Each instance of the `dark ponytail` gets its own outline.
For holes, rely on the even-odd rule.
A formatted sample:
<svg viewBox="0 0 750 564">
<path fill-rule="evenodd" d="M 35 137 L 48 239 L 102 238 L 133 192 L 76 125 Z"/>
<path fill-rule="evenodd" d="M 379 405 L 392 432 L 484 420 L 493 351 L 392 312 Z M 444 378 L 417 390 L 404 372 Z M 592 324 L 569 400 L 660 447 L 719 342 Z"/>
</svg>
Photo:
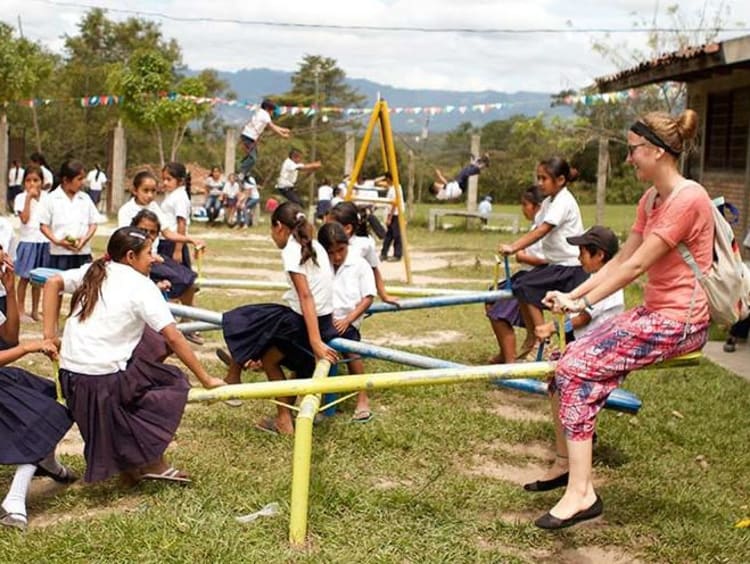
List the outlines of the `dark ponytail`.
<svg viewBox="0 0 750 564">
<path fill-rule="evenodd" d="M 184 164 L 172 161 L 166 164 L 162 170 L 162 171 L 167 173 L 178 181 L 178 185 L 184 185 L 188 196 L 191 196 L 191 177 Z"/>
<path fill-rule="evenodd" d="M 355 235 L 365 237 L 369 235 L 368 223 L 367 218 L 371 212 L 371 208 L 358 208 L 352 201 L 344 201 L 335 205 L 329 212 L 332 219 L 344 226 L 350 225 Z"/>
<path fill-rule="evenodd" d="M 292 235 L 302 248 L 300 266 L 312 258 L 314 264 L 318 265 L 316 254 L 312 244 L 313 238 L 313 227 L 308 221 L 301 207 L 293 202 L 284 202 L 275 209 L 271 219 L 272 225 L 281 224 L 290 229 Z"/>
<path fill-rule="evenodd" d="M 77 316 L 81 322 L 85 321 L 92 313 L 101 295 L 101 289 L 107 275 L 106 264 L 109 261 L 121 262 L 126 255 L 131 250 L 137 254 L 151 241 L 145 231 L 132 227 L 123 227 L 116 230 L 111 236 L 108 242 L 106 255 L 94 261 L 85 274 L 81 285 L 73 294 L 71 299 L 70 314 L 71 316 L 79 305 L 81 309 Z"/>
</svg>

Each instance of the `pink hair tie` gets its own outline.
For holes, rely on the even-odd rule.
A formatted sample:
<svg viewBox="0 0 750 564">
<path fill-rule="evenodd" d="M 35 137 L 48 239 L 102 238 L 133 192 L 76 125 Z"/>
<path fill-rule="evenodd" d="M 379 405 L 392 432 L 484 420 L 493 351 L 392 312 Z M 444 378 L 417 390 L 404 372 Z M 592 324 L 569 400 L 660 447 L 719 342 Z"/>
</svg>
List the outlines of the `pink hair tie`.
<svg viewBox="0 0 750 564">
<path fill-rule="evenodd" d="M 110 253 L 105 253 L 102 257 L 102 259 L 106 262 L 112 261 L 111 260 L 111 256 L 108 254 Z"/>
</svg>

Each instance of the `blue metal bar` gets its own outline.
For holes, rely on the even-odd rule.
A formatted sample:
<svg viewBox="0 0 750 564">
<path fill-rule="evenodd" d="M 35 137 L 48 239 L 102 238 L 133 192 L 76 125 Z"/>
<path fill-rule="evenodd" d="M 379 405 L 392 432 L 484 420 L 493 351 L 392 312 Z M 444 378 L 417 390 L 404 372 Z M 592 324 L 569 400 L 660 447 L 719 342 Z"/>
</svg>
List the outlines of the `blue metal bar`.
<svg viewBox="0 0 750 564">
<path fill-rule="evenodd" d="M 394 305 L 382 302 L 374 303 L 367 311 L 368 314 L 387 312 L 392 312 L 416 309 L 432 308 L 475 303 L 484 303 L 493 302 L 512 297 L 512 292 L 505 290 L 498 290 L 494 291 L 477 292 L 460 295 L 437 296 L 404 300 L 400 300 L 398 305 Z"/>
<path fill-rule="evenodd" d="M 417 354 L 401 351 L 368 343 L 355 341 L 341 338 L 336 338 L 328 342 L 328 345 L 339 352 L 346 353 L 352 353 L 367 357 L 375 358 L 415 367 L 431 369 L 440 368 L 458 368 L 466 366 L 462 364 Z"/>
</svg>

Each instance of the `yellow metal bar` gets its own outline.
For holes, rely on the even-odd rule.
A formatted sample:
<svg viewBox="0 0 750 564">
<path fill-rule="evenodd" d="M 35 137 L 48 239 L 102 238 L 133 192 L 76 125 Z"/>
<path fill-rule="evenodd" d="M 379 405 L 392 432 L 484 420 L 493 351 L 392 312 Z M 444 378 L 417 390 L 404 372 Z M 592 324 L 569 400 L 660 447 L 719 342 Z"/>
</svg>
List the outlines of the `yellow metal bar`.
<svg viewBox="0 0 750 564">
<path fill-rule="evenodd" d="M 343 393 L 361 390 L 372 390 L 392 388 L 461 383 L 491 380 L 502 378 L 544 377 L 550 375 L 554 370 L 556 362 L 528 362 L 523 363 L 439 369 L 429 369 L 371 374 L 339 376 L 326 380 L 307 379 L 237 384 L 212 389 L 192 388 L 188 395 L 188 402 L 211 402 L 232 399 L 262 399 L 284 396 L 330 393 Z M 657 364 L 652 368 L 696 365 L 703 356 L 699 351 Z"/>
<path fill-rule="evenodd" d="M 307 518 L 309 499 L 309 489 L 311 466 L 313 423 L 320 406 L 320 393 L 305 395 L 301 402 L 295 425 L 295 435 L 293 461 L 289 538 L 291 546 L 300 547 L 304 545 L 307 533 Z M 320 360 L 317 364 L 311 381 L 326 382 L 331 365 L 328 360 Z"/>
<path fill-rule="evenodd" d="M 366 129 L 358 152 L 355 161 L 346 190 L 345 200 L 350 201 L 353 197 L 353 188 L 360 173 L 361 173 L 375 126 L 378 121 L 378 103 L 375 108 L 370 118 L 368 125 Z"/>
<path fill-rule="evenodd" d="M 388 157 L 383 120 L 383 107 L 387 108 L 385 100 L 381 100 L 378 104 L 378 112 L 380 127 L 380 135 L 379 140 L 381 155 L 381 160 L 386 171 L 392 172 Z"/>
<path fill-rule="evenodd" d="M 410 253 L 408 242 L 403 194 L 399 176 L 396 154 L 387 102 L 383 100 L 380 105 L 381 121 L 381 136 L 384 142 L 388 166 L 392 179 L 396 194 L 396 204 L 399 211 L 398 219 L 402 242 L 403 254 L 407 285 L 412 283 L 412 275 Z"/>
</svg>

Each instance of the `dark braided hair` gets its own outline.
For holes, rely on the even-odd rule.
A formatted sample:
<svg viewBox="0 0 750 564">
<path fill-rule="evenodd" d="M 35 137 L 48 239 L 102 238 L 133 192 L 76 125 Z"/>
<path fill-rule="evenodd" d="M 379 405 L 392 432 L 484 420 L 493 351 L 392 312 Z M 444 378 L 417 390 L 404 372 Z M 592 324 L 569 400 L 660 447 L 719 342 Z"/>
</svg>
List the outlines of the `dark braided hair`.
<svg viewBox="0 0 750 564">
<path fill-rule="evenodd" d="M 315 265 L 318 265 L 316 254 L 312 244 L 313 238 L 313 227 L 308 221 L 301 207 L 293 202 L 284 202 L 275 209 L 271 219 L 272 225 L 282 224 L 289 228 L 294 239 L 299 243 L 302 248 L 300 265 L 304 264 L 307 260 L 312 259 Z"/>
</svg>

